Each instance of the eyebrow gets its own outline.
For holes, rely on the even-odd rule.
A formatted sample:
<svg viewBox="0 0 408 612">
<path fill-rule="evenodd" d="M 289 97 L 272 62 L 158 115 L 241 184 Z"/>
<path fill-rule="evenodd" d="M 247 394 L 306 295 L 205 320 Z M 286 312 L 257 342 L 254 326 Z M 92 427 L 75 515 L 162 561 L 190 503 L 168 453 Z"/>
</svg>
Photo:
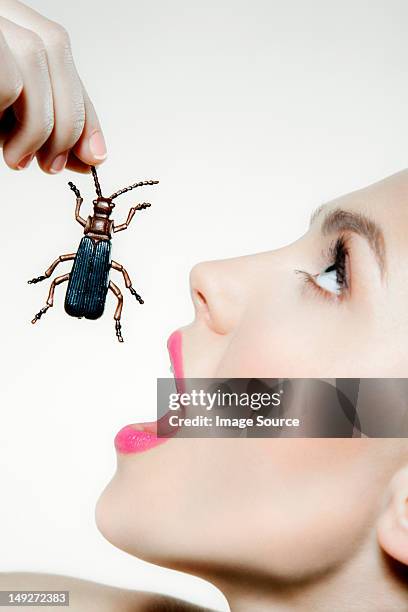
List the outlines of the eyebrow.
<svg viewBox="0 0 408 612">
<path fill-rule="evenodd" d="M 382 274 L 384 272 L 386 260 L 385 253 L 385 241 L 383 231 L 377 223 L 362 213 L 358 213 L 338 208 L 327 213 L 324 217 L 321 226 L 321 231 L 324 235 L 337 232 L 349 231 L 358 234 L 366 239 L 375 256 Z M 313 213 L 310 220 L 310 225 L 312 225 L 325 209 L 325 205 L 320 205 Z"/>
</svg>

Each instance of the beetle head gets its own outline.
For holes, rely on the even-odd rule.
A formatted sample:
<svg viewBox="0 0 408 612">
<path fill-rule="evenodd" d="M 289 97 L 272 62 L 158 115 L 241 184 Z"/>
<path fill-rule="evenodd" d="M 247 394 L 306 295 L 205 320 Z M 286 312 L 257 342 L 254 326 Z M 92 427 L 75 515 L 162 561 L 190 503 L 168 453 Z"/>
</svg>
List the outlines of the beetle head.
<svg viewBox="0 0 408 612">
<path fill-rule="evenodd" d="M 101 196 L 93 200 L 94 214 L 105 215 L 109 216 L 115 206 L 115 205 L 110 198 L 106 198 Z"/>
</svg>

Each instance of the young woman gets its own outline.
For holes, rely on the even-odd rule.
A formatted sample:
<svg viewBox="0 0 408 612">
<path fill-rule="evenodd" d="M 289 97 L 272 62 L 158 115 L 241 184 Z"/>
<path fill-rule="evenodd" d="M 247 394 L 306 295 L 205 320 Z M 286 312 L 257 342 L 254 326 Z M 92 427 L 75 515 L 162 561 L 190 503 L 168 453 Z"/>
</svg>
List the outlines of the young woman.
<svg viewBox="0 0 408 612">
<path fill-rule="evenodd" d="M 408 606 L 408 438 L 321 439 L 317 438 L 277 439 L 155 439 L 156 423 L 129 425 L 117 436 L 118 470 L 98 501 L 96 516 L 99 529 L 115 546 L 148 561 L 198 575 L 214 583 L 225 593 L 233 612 L 357 610 L 361 612 L 406 612 Z M 404 264 L 408 259 L 408 170 L 330 203 L 315 213 L 309 231 L 295 243 L 276 251 L 226 261 L 202 263 L 194 268 L 190 281 L 196 312 L 195 321 L 172 337 L 169 347 L 177 377 L 352 377 L 405 378 L 408 372 L 408 269 Z M 62 577 L 11 574 L 1 576 L 1 589 L 70 589 L 73 610 L 150 610 L 183 609 L 183 603 L 155 595 L 121 590 Z M 392 416 L 393 396 L 384 408 Z"/>
</svg>

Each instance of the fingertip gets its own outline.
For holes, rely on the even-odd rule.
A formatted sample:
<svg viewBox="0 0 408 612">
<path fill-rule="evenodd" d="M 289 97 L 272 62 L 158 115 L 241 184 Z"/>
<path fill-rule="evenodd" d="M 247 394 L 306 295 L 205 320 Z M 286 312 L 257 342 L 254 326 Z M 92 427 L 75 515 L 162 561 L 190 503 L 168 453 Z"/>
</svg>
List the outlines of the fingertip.
<svg viewBox="0 0 408 612">
<path fill-rule="evenodd" d="M 68 152 L 61 153 L 55 156 L 55 157 L 51 162 L 39 151 L 37 154 L 37 160 L 38 164 L 43 171 L 48 174 L 54 175 L 60 173 L 65 169 L 67 162 L 68 156 Z"/>
<path fill-rule="evenodd" d="M 25 156 L 18 162 L 16 169 L 18 170 L 22 170 L 28 168 L 28 167 L 31 163 L 34 157 L 34 154 L 29 154 Z"/>
<path fill-rule="evenodd" d="M 107 156 L 107 152 L 105 140 L 103 134 L 101 130 L 95 130 L 89 138 L 88 142 L 91 154 L 92 154 L 95 161 L 100 163 L 104 161 Z"/>
<path fill-rule="evenodd" d="M 74 146 L 75 155 L 84 163 L 90 165 L 99 165 L 105 161 L 107 157 L 107 149 L 104 136 L 101 130 L 98 128 L 89 133 L 85 129 L 78 143 Z"/>
<path fill-rule="evenodd" d="M 3 147 L 3 157 L 6 164 L 10 169 L 17 171 L 23 170 L 29 167 L 34 157 L 35 153 L 25 153 L 18 159 L 12 147 L 8 147 L 6 142 Z"/>
</svg>

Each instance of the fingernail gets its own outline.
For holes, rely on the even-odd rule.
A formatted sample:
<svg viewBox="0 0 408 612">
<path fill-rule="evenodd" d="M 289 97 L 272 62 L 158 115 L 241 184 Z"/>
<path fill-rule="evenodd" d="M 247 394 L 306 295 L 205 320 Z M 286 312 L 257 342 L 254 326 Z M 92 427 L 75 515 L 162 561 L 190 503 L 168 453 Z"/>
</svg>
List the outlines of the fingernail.
<svg viewBox="0 0 408 612">
<path fill-rule="evenodd" d="M 67 153 L 62 153 L 55 158 L 52 163 L 49 170 L 50 173 L 55 174 L 63 170 L 66 164 L 67 160 Z"/>
<path fill-rule="evenodd" d="M 104 160 L 107 156 L 107 151 L 105 141 L 103 135 L 101 131 L 97 130 L 91 136 L 89 140 L 89 145 L 91 152 L 93 156 L 96 160 Z"/>
<path fill-rule="evenodd" d="M 30 164 L 34 156 L 34 154 L 29 154 L 20 160 L 20 161 L 17 166 L 17 169 L 20 170 L 27 168 Z"/>
</svg>

